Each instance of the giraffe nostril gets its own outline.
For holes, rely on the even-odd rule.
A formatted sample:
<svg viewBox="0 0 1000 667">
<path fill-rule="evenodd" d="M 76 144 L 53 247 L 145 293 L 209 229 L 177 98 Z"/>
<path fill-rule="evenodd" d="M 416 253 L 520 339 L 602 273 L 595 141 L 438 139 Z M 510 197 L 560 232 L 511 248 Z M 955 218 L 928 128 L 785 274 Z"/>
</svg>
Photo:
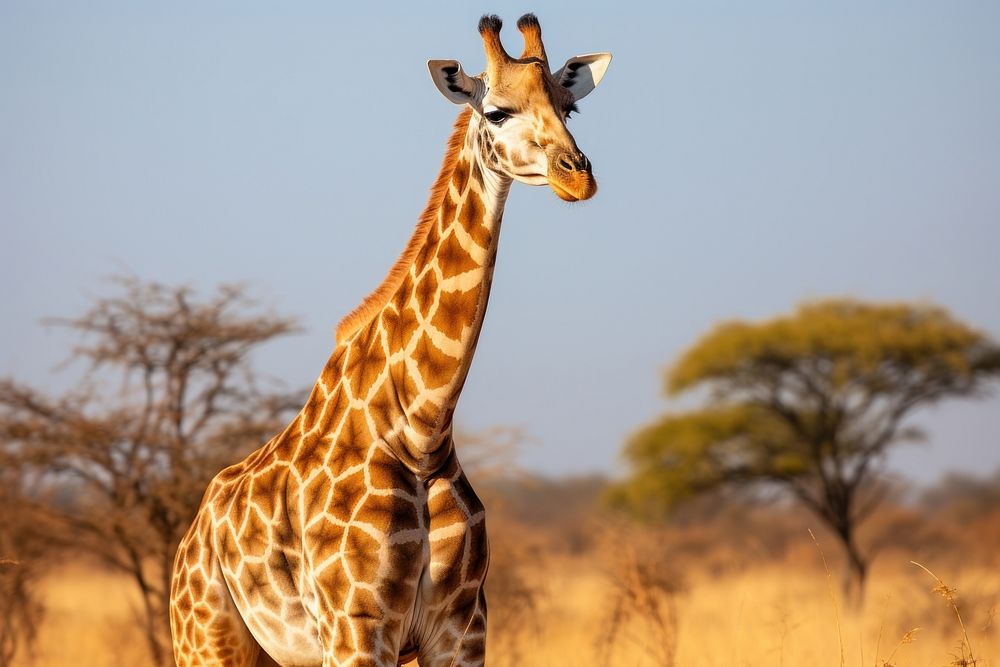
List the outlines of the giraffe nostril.
<svg viewBox="0 0 1000 667">
<path fill-rule="evenodd" d="M 591 166 L 588 158 L 582 152 L 573 153 L 567 152 L 560 155 L 555 161 L 556 166 L 560 169 L 567 172 L 583 172 L 590 173 Z"/>
</svg>

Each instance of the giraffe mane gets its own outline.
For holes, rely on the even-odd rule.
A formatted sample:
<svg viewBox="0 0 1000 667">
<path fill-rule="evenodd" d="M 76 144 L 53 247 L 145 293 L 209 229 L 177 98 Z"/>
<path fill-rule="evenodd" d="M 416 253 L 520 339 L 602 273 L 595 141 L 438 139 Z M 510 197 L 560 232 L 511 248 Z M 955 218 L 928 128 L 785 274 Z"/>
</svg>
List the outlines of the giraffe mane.
<svg viewBox="0 0 1000 667">
<path fill-rule="evenodd" d="M 436 219 L 463 145 L 472 110 L 466 107 L 458 116 L 454 124 L 453 132 L 448 141 L 446 151 L 440 172 L 431 189 L 428 203 L 420 217 L 412 235 L 403 251 L 379 286 L 372 292 L 353 310 L 341 320 L 336 329 L 336 343 L 341 343 L 363 326 L 371 321 L 383 308 L 401 285 Z"/>
</svg>

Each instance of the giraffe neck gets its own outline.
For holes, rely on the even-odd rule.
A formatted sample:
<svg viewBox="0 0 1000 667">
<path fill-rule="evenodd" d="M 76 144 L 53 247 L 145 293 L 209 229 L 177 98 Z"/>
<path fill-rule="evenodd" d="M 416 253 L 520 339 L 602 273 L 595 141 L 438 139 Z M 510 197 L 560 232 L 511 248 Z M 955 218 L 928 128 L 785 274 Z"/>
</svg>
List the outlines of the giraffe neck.
<svg viewBox="0 0 1000 667">
<path fill-rule="evenodd" d="M 467 375 L 483 323 L 494 269 L 502 215 L 511 180 L 484 166 L 491 150 L 481 126 L 464 111 L 456 124 L 453 151 L 463 137 L 455 155 L 449 155 L 437 185 L 444 187 L 436 204 L 434 198 L 396 270 L 398 284 L 374 315 L 341 343 L 347 347 L 344 369 L 358 399 L 370 392 L 369 414 L 384 425 L 378 434 L 407 466 L 419 473 L 431 473 L 447 458 L 451 448 L 451 417 Z"/>
</svg>

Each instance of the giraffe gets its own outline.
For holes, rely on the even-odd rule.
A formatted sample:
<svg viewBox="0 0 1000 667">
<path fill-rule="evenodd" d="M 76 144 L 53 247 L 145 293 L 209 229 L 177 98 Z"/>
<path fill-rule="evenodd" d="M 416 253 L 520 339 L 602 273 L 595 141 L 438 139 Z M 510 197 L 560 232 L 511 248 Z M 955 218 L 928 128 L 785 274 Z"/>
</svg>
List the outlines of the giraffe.
<svg viewBox="0 0 1000 667">
<path fill-rule="evenodd" d="M 194 521 L 178 547 L 173 570 L 170 618 L 177 665 L 391 666 L 416 658 L 422 667 L 484 664 L 487 608 L 482 588 L 489 560 L 484 509 L 459 464 L 452 436 L 452 419 L 479 337 L 492 281 L 504 204 L 513 180 L 550 187 L 564 201 L 583 201 L 597 192 L 591 166 L 565 125 L 569 115 L 602 78 L 612 58 L 607 52 L 574 57 L 555 73 L 550 72 L 537 18 L 528 13 L 516 23 L 526 44 L 520 59 L 509 56 L 500 42 L 501 20 L 485 15 L 478 24 L 488 62 L 484 73 L 470 77 L 456 60 L 432 60 L 427 63 L 434 84 L 447 99 L 462 106 L 428 204 L 407 246 L 380 286 L 337 326 L 336 346 L 301 411 L 281 433 L 240 462 L 221 471 L 209 485 Z"/>
</svg>

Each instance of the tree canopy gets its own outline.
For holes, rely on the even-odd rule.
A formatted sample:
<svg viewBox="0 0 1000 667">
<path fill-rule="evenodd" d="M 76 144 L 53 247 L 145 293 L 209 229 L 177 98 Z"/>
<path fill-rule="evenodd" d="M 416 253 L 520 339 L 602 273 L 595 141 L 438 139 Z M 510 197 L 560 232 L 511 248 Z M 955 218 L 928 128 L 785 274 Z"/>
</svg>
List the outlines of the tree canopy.
<svg viewBox="0 0 1000 667">
<path fill-rule="evenodd" d="M 879 503 L 875 481 L 890 447 L 922 436 L 905 418 L 916 408 L 950 397 L 979 396 L 1000 373 L 1000 347 L 986 335 L 953 318 L 945 309 L 929 304 L 882 304 L 843 299 L 807 303 L 791 314 L 756 323 L 738 321 L 721 324 L 696 343 L 666 372 L 666 391 L 672 396 L 699 389 L 706 390 L 710 405 L 690 412 L 669 414 L 636 433 L 624 447 L 632 475 L 614 491 L 617 502 L 648 512 L 662 511 L 698 493 L 734 483 L 773 483 L 786 489 L 827 524 L 844 544 L 856 583 L 862 583 L 867 562 L 856 542 L 855 528 Z"/>
</svg>

